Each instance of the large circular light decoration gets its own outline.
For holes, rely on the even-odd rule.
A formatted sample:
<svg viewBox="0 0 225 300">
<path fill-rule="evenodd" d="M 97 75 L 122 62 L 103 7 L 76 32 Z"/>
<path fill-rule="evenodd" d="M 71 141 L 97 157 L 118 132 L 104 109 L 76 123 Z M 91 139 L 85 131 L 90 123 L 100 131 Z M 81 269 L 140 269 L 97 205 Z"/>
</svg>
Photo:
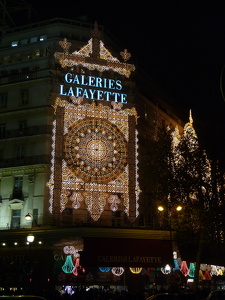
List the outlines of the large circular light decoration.
<svg viewBox="0 0 225 300">
<path fill-rule="evenodd" d="M 65 136 L 65 147 L 64 151 L 65 155 L 65 159 L 70 170 L 79 178 L 86 182 L 106 183 L 116 178 L 123 172 L 127 162 L 126 158 L 127 154 L 127 144 L 123 134 L 117 126 L 104 119 L 85 118 L 74 123 L 68 128 L 68 132 Z"/>
</svg>

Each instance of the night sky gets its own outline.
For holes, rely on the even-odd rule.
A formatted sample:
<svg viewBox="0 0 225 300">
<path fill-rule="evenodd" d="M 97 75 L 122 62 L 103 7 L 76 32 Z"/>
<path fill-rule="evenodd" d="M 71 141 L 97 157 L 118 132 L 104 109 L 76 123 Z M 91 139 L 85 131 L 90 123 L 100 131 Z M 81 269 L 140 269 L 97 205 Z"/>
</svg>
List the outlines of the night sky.
<svg viewBox="0 0 225 300">
<path fill-rule="evenodd" d="M 225 149 L 225 101 L 222 95 L 225 91 L 225 72 L 223 68 L 225 64 L 225 1 L 210 0 L 142 0 L 82 1 L 63 1 L 49 5 L 46 9 L 46 1 L 31 0 L 26 2 L 33 4 L 34 11 L 38 11 L 43 19 L 55 17 L 71 18 L 75 20 L 82 17 L 87 22 L 96 22 L 105 27 L 120 41 L 123 48 L 127 48 L 132 55 L 134 63 L 140 64 L 148 70 L 149 74 L 165 88 L 174 98 L 173 104 L 179 110 L 184 122 L 188 121 L 189 109 L 192 109 L 194 123 L 200 142 L 204 147 L 208 154 L 225 161 L 223 157 Z M 219 84 L 222 78 L 223 84 L 222 91 Z M 36 18 L 34 13 L 32 17 Z"/>
</svg>

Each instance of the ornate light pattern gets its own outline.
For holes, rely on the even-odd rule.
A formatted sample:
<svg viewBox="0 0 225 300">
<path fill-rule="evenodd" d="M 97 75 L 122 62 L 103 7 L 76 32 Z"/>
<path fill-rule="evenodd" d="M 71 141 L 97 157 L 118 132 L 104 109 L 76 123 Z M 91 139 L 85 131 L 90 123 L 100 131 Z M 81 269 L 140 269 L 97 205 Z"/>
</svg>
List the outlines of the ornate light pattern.
<svg viewBox="0 0 225 300">
<path fill-rule="evenodd" d="M 93 32 L 93 37 L 89 40 L 87 45 L 83 46 L 79 51 L 75 51 L 69 55 L 68 49 L 70 48 L 71 44 L 65 39 L 59 42 L 60 46 L 64 49 L 64 53 L 58 52 L 55 53 L 55 58 L 59 60 L 59 62 L 63 68 L 67 67 L 71 67 L 80 65 L 90 70 L 97 70 L 101 72 L 106 71 L 112 70 L 128 78 L 130 77 L 132 71 L 136 70 L 135 69 L 134 65 L 125 63 L 131 56 L 131 54 L 127 52 L 127 49 L 120 53 L 124 60 L 124 62 L 120 62 L 117 58 L 113 57 L 111 53 L 106 49 L 103 43 L 100 39 L 100 34 L 97 27 L 96 23 Z M 101 63 L 99 63 L 98 59 L 101 59 Z"/>
<path fill-rule="evenodd" d="M 74 263 L 73 265 L 72 255 L 67 255 L 66 260 L 63 266 L 62 267 L 62 271 L 63 269 L 64 273 L 72 273 L 74 269 Z"/>
<path fill-rule="evenodd" d="M 72 246 L 68 245 L 63 248 L 64 253 L 67 254 L 66 260 L 63 266 L 62 267 L 62 271 L 63 269 L 64 273 L 72 273 L 76 276 L 78 276 L 78 271 L 80 270 L 83 272 L 85 272 L 84 268 L 80 265 L 80 256 L 79 252 L 80 250 L 74 248 L 74 246 Z"/>
<path fill-rule="evenodd" d="M 61 213 L 70 202 L 73 208 L 77 210 L 80 206 L 85 204 L 93 220 L 97 221 L 100 217 L 108 202 L 112 211 L 116 211 L 120 204 L 131 221 L 134 221 L 138 215 L 138 202 L 140 191 L 138 180 L 138 159 L 137 132 L 135 128 L 137 119 L 137 114 L 135 109 L 121 109 L 121 107 L 115 109 L 115 104 L 113 108 L 94 103 L 81 105 L 81 99 L 72 98 L 70 102 L 57 97 L 54 106 L 57 121 L 53 121 L 53 133 L 51 171 L 50 179 L 48 183 L 50 191 L 50 211 L 55 218 L 59 218 Z"/>
<path fill-rule="evenodd" d="M 124 268 L 120 267 L 113 267 L 112 269 L 112 273 L 116 276 L 121 276 L 124 272 Z"/>
<path fill-rule="evenodd" d="M 132 273 L 135 274 L 140 274 L 142 271 L 142 267 L 138 268 L 130 268 L 132 267 L 129 268 Z"/>
<path fill-rule="evenodd" d="M 110 271 L 111 269 L 111 267 L 99 267 L 99 270 L 102 272 L 106 273 Z"/>
<path fill-rule="evenodd" d="M 171 268 L 168 263 L 165 267 L 161 268 L 161 270 L 163 274 L 167 274 L 171 273 Z"/>
<path fill-rule="evenodd" d="M 182 272 L 185 277 L 189 274 L 189 270 L 187 266 L 187 262 L 186 261 L 182 261 L 180 270 L 181 272 L 181 274 Z"/>
<path fill-rule="evenodd" d="M 195 266 L 194 263 L 190 263 L 189 269 L 189 273 L 188 276 L 190 277 L 194 277 L 195 270 Z"/>
</svg>

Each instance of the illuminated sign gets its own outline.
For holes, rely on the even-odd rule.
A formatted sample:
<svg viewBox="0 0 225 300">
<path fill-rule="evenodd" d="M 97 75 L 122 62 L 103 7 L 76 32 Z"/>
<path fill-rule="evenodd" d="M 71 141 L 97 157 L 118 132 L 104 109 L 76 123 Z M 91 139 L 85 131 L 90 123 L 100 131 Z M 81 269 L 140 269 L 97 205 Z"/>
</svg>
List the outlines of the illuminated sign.
<svg viewBox="0 0 225 300">
<path fill-rule="evenodd" d="M 77 75 L 70 73 L 66 73 L 64 77 L 65 82 L 68 83 L 60 85 L 60 95 L 73 97 L 80 98 L 85 98 L 93 100 L 106 101 L 110 101 L 119 102 L 125 104 L 127 103 L 127 94 L 119 93 L 122 89 L 122 85 L 121 80 L 117 80 L 97 77 L 91 76 Z M 69 87 L 67 84 L 70 84 Z"/>
</svg>

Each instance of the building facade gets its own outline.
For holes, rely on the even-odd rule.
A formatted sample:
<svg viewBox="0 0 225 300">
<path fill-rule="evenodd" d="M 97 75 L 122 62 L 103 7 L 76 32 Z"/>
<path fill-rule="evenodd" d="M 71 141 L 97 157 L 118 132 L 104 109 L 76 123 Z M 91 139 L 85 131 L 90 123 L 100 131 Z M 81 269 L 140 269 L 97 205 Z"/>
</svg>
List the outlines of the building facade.
<svg viewBox="0 0 225 300">
<path fill-rule="evenodd" d="M 54 284 L 71 282 L 75 284 L 83 282 L 88 279 L 82 273 L 84 268 L 103 267 L 118 268 L 127 267 L 162 267 L 172 255 L 170 234 L 166 232 L 148 230 L 154 228 L 148 220 L 150 214 L 146 192 L 139 181 L 138 153 L 142 153 L 142 148 L 146 141 L 155 134 L 157 127 L 178 126 L 182 131 L 182 123 L 148 80 L 139 76 L 126 49 L 121 51 L 103 28 L 96 25 L 63 19 L 53 19 L 41 23 L 6 29 L 1 38 L 0 61 L 0 182 L 1 186 L 0 221 L 3 254 L 1 260 L 5 262 L 5 273 L 11 274 L 7 266 L 8 262 L 22 263 L 39 262 L 43 252 L 47 254 L 36 269 L 36 275 L 23 270 L 24 278 L 42 278 L 54 278 Z M 35 234 L 35 242 L 32 246 L 35 259 L 30 258 L 31 243 L 25 247 L 25 236 L 30 233 Z M 148 92 L 142 93 L 135 82 L 138 76 L 142 83 L 146 84 Z M 122 245 L 125 239 L 124 251 L 118 253 L 113 245 L 118 242 Z M 96 253 L 90 251 L 95 243 Z M 51 260 L 50 266 L 43 272 L 44 268 Z M 143 250 L 143 241 L 147 246 L 146 251 Z M 135 244 L 136 253 L 131 250 Z M 81 273 L 78 281 L 77 271 Z M 14 243 L 21 247 L 16 249 Z M 148 254 L 151 247 L 153 252 Z"/>
</svg>

